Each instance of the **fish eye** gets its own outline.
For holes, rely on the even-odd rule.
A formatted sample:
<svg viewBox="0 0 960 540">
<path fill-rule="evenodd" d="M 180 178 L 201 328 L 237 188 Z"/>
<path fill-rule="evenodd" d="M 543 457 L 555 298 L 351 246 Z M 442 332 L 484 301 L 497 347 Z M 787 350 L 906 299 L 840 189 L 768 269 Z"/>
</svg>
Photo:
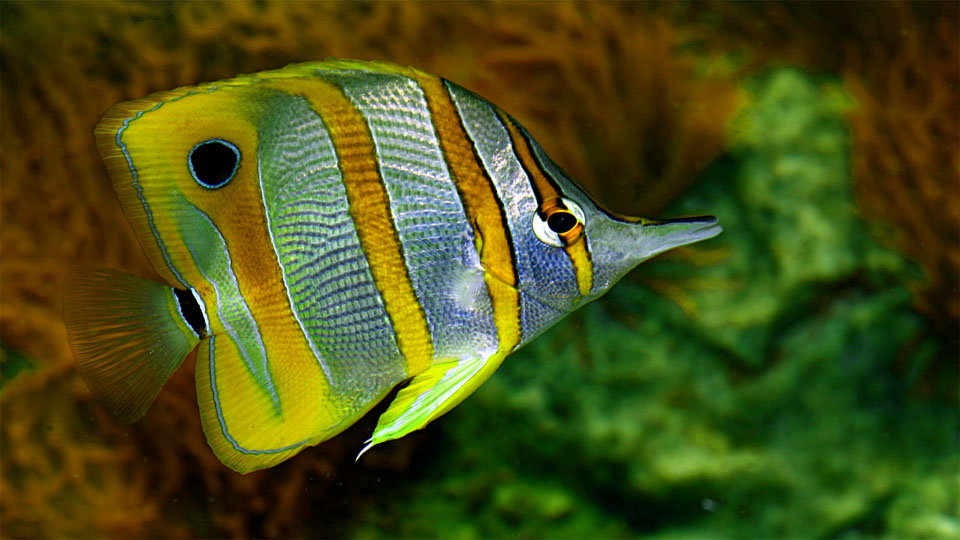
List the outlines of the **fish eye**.
<svg viewBox="0 0 960 540">
<path fill-rule="evenodd" d="M 581 208 L 575 203 L 565 198 L 553 198 L 543 202 L 539 210 L 535 213 L 533 221 L 533 228 L 536 235 L 542 242 L 555 247 L 565 247 L 574 244 L 582 237 L 584 230 L 584 215 Z"/>
<path fill-rule="evenodd" d="M 227 141 L 219 139 L 214 139 L 198 143 L 190 152 L 188 158 L 188 164 L 190 172 L 195 181 L 204 187 L 213 189 L 221 187 L 229 182 L 235 174 L 238 168 L 241 155 L 239 149 L 233 144 Z"/>
<path fill-rule="evenodd" d="M 559 235 L 563 235 L 575 227 L 578 222 L 577 218 L 572 213 L 565 211 L 556 211 L 549 216 L 547 220 L 547 225 L 551 230 Z"/>
</svg>

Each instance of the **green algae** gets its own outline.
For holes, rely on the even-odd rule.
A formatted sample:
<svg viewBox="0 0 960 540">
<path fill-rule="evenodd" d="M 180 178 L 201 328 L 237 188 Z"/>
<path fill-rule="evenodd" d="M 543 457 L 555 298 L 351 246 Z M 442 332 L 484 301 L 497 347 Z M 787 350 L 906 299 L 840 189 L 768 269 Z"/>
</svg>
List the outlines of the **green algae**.
<svg viewBox="0 0 960 540">
<path fill-rule="evenodd" d="M 443 447 L 418 474 L 392 487 L 393 497 L 370 509 L 356 536 L 477 537 L 867 537 L 955 538 L 960 535 L 958 483 L 958 412 L 955 404 L 911 393 L 911 365 L 924 365 L 941 347 L 913 309 L 904 283 L 918 274 L 916 268 L 882 244 L 877 232 L 859 219 L 852 195 L 846 113 L 854 105 L 835 80 L 781 67 L 745 82 L 750 104 L 730 127 L 729 148 L 688 195 L 665 215 L 716 213 L 725 227 L 724 235 L 693 248 L 695 254 L 726 253 L 718 263 L 695 267 L 689 257 L 666 258 L 643 266 L 602 300 L 587 307 L 511 358 L 476 395 L 435 425 L 432 444 Z M 643 285 L 668 281 L 685 289 L 684 307 Z"/>
<path fill-rule="evenodd" d="M 0 343 L 0 390 L 19 375 L 35 369 L 35 365 L 27 356 Z"/>
</svg>

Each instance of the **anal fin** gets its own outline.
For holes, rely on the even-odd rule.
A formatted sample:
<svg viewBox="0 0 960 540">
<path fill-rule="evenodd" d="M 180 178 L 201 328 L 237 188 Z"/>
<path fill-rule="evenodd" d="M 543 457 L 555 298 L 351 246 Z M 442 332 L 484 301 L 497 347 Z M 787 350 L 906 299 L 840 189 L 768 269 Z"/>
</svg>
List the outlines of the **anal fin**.
<svg viewBox="0 0 960 540">
<path fill-rule="evenodd" d="M 415 376 L 405 388 L 401 389 L 386 411 L 381 415 L 373 434 L 357 458 L 375 445 L 404 436 L 414 431 L 421 429 L 434 420 L 448 412 L 476 390 L 499 366 L 505 356 L 499 353 L 487 359 L 476 357 L 435 363 L 425 371 Z"/>
<path fill-rule="evenodd" d="M 365 409 L 355 413 L 339 410 L 337 398 L 331 391 L 316 360 L 311 356 L 279 355 L 284 361 L 272 363 L 270 368 L 275 396 L 271 396 L 257 382 L 235 341 L 225 334 L 208 336 L 199 348 L 195 372 L 201 421 L 209 445 L 220 460 L 233 470 L 245 473 L 273 466 L 309 447 L 332 437 L 350 425 Z"/>
</svg>

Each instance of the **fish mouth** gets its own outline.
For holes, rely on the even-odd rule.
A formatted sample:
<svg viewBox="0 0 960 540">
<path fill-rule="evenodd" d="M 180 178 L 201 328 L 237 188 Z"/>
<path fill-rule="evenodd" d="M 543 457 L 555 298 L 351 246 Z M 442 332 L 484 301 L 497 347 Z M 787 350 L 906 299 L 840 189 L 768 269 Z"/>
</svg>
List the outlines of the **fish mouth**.
<svg viewBox="0 0 960 540">
<path fill-rule="evenodd" d="M 671 219 L 653 220 L 643 220 L 635 224 L 625 224 L 620 227 L 620 235 L 613 237 L 613 242 L 606 244 L 609 251 L 620 254 L 627 266 L 632 267 L 656 255 L 675 248 L 709 239 L 719 235 L 723 230 L 715 216 L 698 216 Z"/>
<path fill-rule="evenodd" d="M 655 240 L 651 255 L 677 247 L 705 240 L 718 235 L 724 230 L 715 216 L 697 216 L 692 217 L 658 220 L 652 220 L 643 224 L 644 236 Z"/>
</svg>

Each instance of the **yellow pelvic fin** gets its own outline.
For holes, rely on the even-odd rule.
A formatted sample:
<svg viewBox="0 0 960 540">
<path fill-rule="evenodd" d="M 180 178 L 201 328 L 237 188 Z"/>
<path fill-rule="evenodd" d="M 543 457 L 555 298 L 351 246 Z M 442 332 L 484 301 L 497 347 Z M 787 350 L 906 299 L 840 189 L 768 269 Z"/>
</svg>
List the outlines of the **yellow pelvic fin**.
<svg viewBox="0 0 960 540">
<path fill-rule="evenodd" d="M 421 429 L 434 420 L 448 412 L 476 390 L 498 368 L 504 357 L 500 352 L 487 359 L 473 358 L 437 363 L 412 379 L 408 385 L 399 392 L 388 408 L 380 417 L 374 433 L 356 459 L 375 445 L 404 436 L 414 431 Z"/>
<path fill-rule="evenodd" d="M 64 282 L 64 320 L 79 372 L 97 399 L 122 422 L 133 422 L 144 415 L 165 383 L 201 338 L 181 313 L 178 300 L 172 288 L 134 275 L 107 269 L 85 269 L 72 271 Z"/>
</svg>

